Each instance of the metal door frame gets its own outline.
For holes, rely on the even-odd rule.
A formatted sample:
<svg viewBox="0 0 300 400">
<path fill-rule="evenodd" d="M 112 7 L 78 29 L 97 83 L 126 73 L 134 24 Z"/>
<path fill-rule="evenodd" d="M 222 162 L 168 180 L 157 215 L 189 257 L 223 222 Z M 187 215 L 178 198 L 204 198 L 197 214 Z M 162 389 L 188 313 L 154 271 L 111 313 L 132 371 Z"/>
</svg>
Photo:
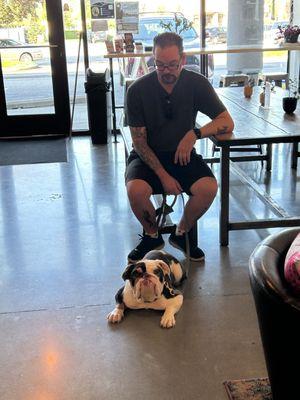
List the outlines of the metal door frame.
<svg viewBox="0 0 300 400">
<path fill-rule="evenodd" d="M 0 138 L 20 136 L 24 137 L 53 135 L 58 136 L 68 136 L 70 129 L 70 108 L 67 69 L 66 55 L 64 37 L 63 13 L 61 0 L 45 0 L 46 4 L 48 28 L 49 34 L 49 45 L 54 104 L 54 114 L 18 115 L 7 115 L 4 84 L 2 68 L 0 60 Z"/>
</svg>

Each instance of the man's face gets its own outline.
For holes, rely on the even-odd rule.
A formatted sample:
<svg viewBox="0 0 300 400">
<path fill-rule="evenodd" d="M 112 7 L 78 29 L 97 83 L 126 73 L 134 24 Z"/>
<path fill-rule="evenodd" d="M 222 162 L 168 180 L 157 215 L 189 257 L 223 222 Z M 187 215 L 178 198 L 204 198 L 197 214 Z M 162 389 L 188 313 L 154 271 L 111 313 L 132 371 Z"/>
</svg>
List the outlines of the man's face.
<svg viewBox="0 0 300 400">
<path fill-rule="evenodd" d="M 163 84 L 168 85 L 173 85 L 177 80 L 180 74 L 185 59 L 184 56 L 179 54 L 179 50 L 177 46 L 173 44 L 173 46 L 163 48 L 156 46 L 154 51 L 154 55 L 157 74 L 159 79 Z"/>
</svg>

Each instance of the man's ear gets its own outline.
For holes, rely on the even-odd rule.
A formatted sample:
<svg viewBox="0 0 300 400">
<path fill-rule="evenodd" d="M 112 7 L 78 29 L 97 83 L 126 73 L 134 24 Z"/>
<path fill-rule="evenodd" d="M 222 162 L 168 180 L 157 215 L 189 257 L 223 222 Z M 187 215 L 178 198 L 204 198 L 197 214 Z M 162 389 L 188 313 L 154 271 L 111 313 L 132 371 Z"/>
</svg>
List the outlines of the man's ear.
<svg viewBox="0 0 300 400">
<path fill-rule="evenodd" d="M 181 58 L 181 63 L 183 67 L 186 63 L 186 55 L 183 51 Z"/>
<path fill-rule="evenodd" d="M 131 275 L 131 274 L 133 270 L 136 266 L 136 264 L 129 264 L 125 269 L 122 275 L 122 279 L 125 281 L 125 280 L 130 279 Z"/>
</svg>

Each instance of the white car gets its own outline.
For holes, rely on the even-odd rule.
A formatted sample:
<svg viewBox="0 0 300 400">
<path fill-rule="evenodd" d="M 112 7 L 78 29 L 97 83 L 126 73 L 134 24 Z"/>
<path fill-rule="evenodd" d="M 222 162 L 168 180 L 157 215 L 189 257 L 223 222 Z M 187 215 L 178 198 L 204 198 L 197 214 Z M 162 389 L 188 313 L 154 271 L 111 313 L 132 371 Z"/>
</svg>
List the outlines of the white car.
<svg viewBox="0 0 300 400">
<path fill-rule="evenodd" d="M 33 46 L 29 44 L 19 42 L 12 39 L 0 39 L 0 52 L 2 61 L 6 60 L 11 61 L 30 62 L 40 60 L 43 58 L 43 53 L 41 49 L 37 47 Z"/>
</svg>

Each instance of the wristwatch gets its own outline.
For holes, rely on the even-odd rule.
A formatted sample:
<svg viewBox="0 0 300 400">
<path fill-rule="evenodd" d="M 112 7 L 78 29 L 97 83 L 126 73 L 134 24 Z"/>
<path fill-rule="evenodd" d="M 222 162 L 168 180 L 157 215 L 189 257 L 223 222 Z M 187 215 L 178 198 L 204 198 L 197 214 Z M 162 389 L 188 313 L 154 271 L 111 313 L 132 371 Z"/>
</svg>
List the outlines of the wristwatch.
<svg viewBox="0 0 300 400">
<path fill-rule="evenodd" d="M 201 130 L 198 128 L 193 128 L 195 134 L 197 138 L 198 139 L 202 139 L 202 137 Z"/>
</svg>

